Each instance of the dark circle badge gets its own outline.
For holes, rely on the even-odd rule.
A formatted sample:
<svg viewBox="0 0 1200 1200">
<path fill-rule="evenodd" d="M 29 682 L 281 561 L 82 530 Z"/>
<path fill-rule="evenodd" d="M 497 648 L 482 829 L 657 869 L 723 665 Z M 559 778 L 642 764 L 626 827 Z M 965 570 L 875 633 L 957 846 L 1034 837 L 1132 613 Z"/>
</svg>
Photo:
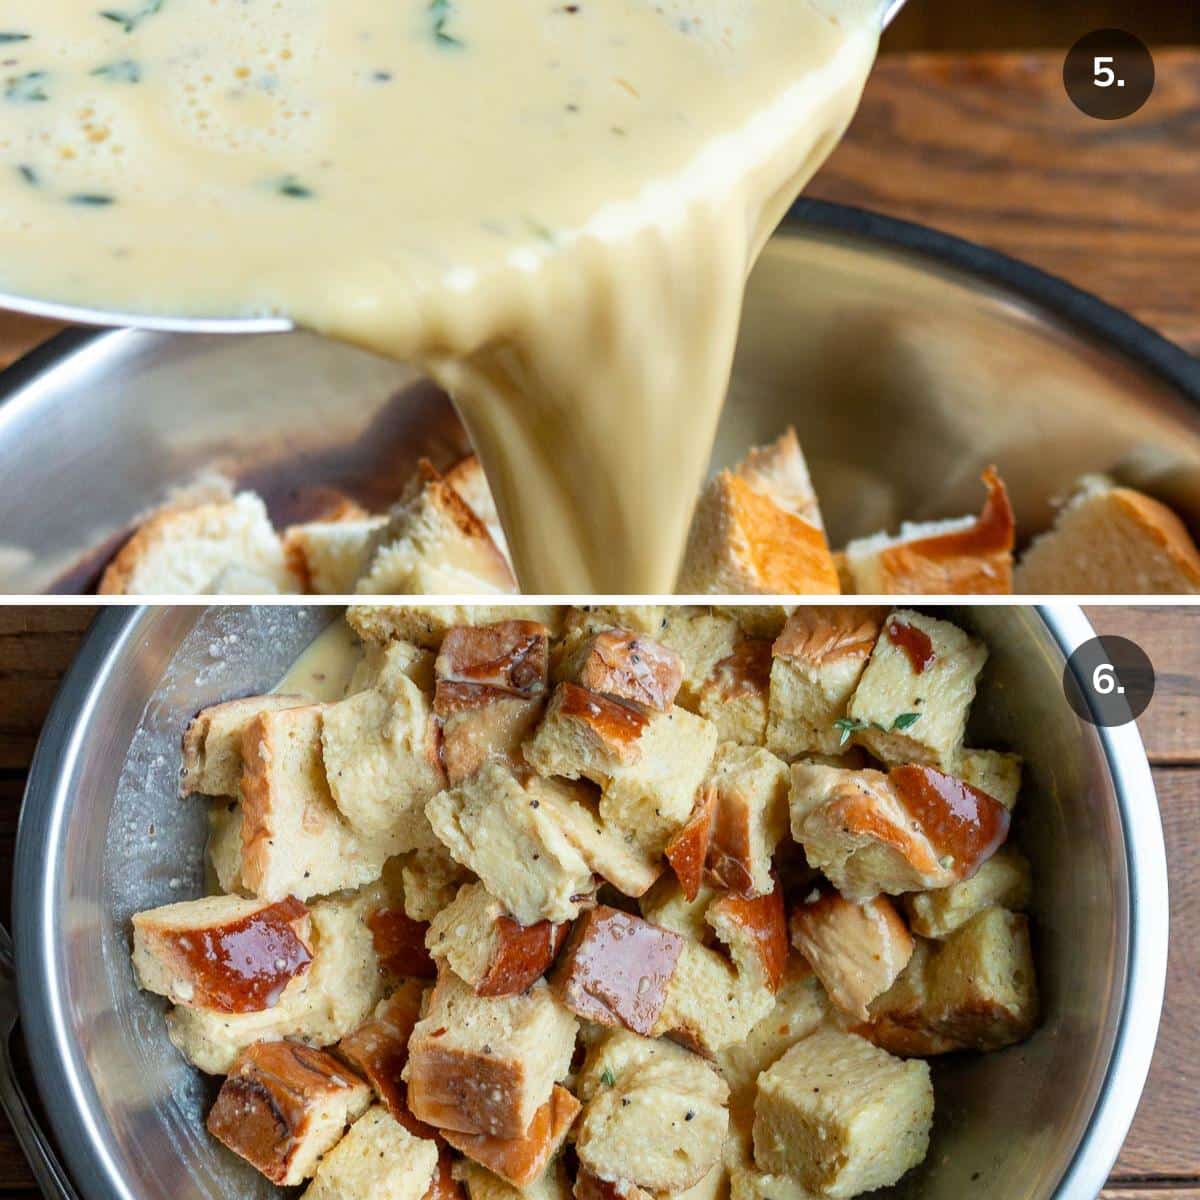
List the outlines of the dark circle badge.
<svg viewBox="0 0 1200 1200">
<path fill-rule="evenodd" d="M 1143 713 L 1151 701 L 1155 686 L 1154 672 L 1150 659 L 1140 647 L 1128 639 L 1117 636 L 1104 636 L 1091 639 L 1079 646 L 1070 657 L 1064 669 L 1063 685 L 1066 698 L 1077 715 L 1093 725 L 1114 727 L 1130 723 Z"/>
<path fill-rule="evenodd" d="M 1138 37 L 1123 30 L 1103 29 L 1088 34 L 1078 40 L 1067 54 L 1063 70 L 1063 82 L 1068 95 L 1077 108 L 1089 116 L 1104 120 L 1115 120 L 1130 116 L 1144 105 L 1154 89 L 1155 69 L 1150 51 Z"/>
</svg>

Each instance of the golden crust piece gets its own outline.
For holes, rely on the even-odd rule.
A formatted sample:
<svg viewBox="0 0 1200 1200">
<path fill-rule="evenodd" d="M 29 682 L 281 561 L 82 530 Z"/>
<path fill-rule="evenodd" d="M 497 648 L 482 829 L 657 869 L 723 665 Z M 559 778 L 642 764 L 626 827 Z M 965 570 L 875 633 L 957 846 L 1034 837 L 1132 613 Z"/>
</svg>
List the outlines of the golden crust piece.
<svg viewBox="0 0 1200 1200">
<path fill-rule="evenodd" d="M 1007 491 L 995 468 L 989 466 L 981 476 L 989 494 L 978 518 L 966 521 L 905 525 L 895 540 L 879 535 L 851 542 L 846 548 L 846 562 L 856 593 L 865 595 L 1008 594 L 1013 590 L 1012 554 L 1015 540 L 1015 522 Z"/>
<path fill-rule="evenodd" d="M 1016 571 L 1016 586 L 1021 593 L 1094 593 L 1191 594 L 1200 591 L 1200 551 L 1177 514 L 1149 496 L 1099 478 L 1084 479 L 1076 493 L 1059 514 L 1053 528 L 1033 541 L 1022 557 Z"/>
<path fill-rule="evenodd" d="M 784 509 L 741 477 L 724 470 L 706 487 L 698 503 L 677 587 L 681 593 L 740 594 L 839 594 L 841 585 L 823 529 Z"/>
</svg>

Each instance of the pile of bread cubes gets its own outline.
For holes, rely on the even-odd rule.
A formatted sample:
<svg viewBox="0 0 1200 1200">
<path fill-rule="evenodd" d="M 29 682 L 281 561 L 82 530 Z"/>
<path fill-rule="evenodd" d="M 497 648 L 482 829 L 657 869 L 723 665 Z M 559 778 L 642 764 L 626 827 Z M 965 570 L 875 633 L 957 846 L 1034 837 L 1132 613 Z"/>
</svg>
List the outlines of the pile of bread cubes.
<svg viewBox="0 0 1200 1200">
<path fill-rule="evenodd" d="M 182 794 L 210 798 L 213 894 L 140 913 L 133 920 L 133 961 L 141 986 L 168 999 L 168 1035 L 192 1065 L 224 1079 L 207 1121 L 210 1133 L 278 1185 L 307 1184 L 307 1200 L 642 1200 L 646 1197 L 765 1200 L 853 1196 L 892 1184 L 926 1157 L 935 1105 L 928 1057 L 955 1051 L 996 1051 L 1030 1036 L 1039 1012 L 1027 920 L 1031 866 L 1007 838 L 1022 775 L 1016 755 L 963 745 L 986 646 L 954 624 L 914 611 L 853 607 L 369 607 L 346 613 L 365 651 L 344 699 L 326 704 L 280 693 L 232 700 L 200 712 L 183 735 Z"/>
<path fill-rule="evenodd" d="M 1017 561 L 1015 518 L 1003 480 L 993 467 L 981 474 L 986 494 L 980 514 L 942 521 L 902 522 L 897 534 L 882 530 L 832 550 L 807 464 L 794 430 L 789 429 L 771 444 L 751 449 L 741 462 L 711 479 L 698 498 L 676 586 L 678 595 L 895 595 L 1093 593 L 1194 593 L 1200 591 L 1200 552 L 1178 516 L 1157 500 L 1100 475 L 1081 478 L 1062 504 L 1053 528 L 1034 539 Z M 424 460 L 400 501 L 386 514 L 370 514 L 346 497 L 334 497 L 319 518 L 276 532 L 261 498 L 250 492 L 177 500 L 145 520 L 110 563 L 99 585 L 102 593 L 148 594 L 289 593 L 404 595 L 515 593 L 518 589 L 497 509 L 478 459 L 472 454 L 442 474 Z M 881 500 L 865 507 L 891 523 L 893 503 Z"/>
</svg>

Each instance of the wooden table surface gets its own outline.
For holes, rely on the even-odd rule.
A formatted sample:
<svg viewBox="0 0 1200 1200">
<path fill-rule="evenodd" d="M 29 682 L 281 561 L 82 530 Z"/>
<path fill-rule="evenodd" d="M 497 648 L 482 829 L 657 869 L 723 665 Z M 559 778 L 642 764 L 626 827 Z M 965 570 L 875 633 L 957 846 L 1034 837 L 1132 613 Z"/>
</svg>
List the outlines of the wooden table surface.
<svg viewBox="0 0 1200 1200">
<path fill-rule="evenodd" d="M 1100 633 L 1119 633 L 1141 644 L 1157 668 L 1157 689 L 1153 701 L 1139 723 L 1153 764 L 1166 837 L 1171 879 L 1171 947 L 1166 1003 L 1153 1069 L 1139 1112 L 1105 1194 L 1110 1200 L 1153 1200 L 1150 1193 L 1170 1189 L 1173 1200 L 1200 1200 L 1200 1040 L 1196 1015 L 1200 1008 L 1200 752 L 1200 608 L 1095 608 L 1088 613 Z M 37 735 L 61 675 L 73 657 L 92 609 L 0 607 L 0 916 L 7 924 L 13 845 L 23 783 Z M 0 1192 L 26 1196 L 31 1186 L 28 1170 L 0 1115 Z"/>
<path fill-rule="evenodd" d="M 1143 110 L 1129 119 L 1111 122 L 1089 119 L 1071 105 L 1061 83 L 1062 54 L 1056 52 L 947 55 L 893 55 L 880 59 L 847 138 L 809 188 L 811 195 L 865 207 L 939 228 L 1023 258 L 1125 309 L 1195 353 L 1200 351 L 1200 50 L 1169 49 L 1155 52 L 1157 88 Z M 0 315 L 0 366 L 52 332 L 48 323 Z"/>
</svg>

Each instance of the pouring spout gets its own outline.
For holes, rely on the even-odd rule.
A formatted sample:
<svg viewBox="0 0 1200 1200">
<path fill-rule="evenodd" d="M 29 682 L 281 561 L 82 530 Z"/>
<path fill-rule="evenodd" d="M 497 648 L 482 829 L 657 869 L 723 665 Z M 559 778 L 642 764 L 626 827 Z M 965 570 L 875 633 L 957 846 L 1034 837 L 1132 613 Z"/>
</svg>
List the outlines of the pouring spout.
<svg viewBox="0 0 1200 1200">
<path fill-rule="evenodd" d="M 885 0 L 882 9 L 881 28 L 886 30 L 904 6 L 906 0 Z"/>
</svg>

